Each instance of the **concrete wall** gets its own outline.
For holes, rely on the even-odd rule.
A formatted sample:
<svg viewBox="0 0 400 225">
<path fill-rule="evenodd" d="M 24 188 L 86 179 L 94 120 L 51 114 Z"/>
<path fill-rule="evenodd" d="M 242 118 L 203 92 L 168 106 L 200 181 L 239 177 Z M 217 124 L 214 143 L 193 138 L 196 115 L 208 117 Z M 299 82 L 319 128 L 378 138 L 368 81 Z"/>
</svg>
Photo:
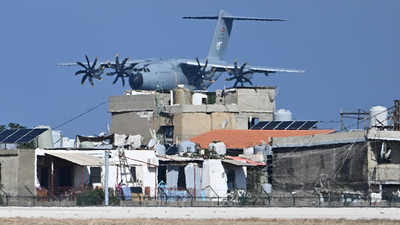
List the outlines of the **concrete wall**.
<svg viewBox="0 0 400 225">
<path fill-rule="evenodd" d="M 135 135 L 140 134 L 143 136 L 143 140 L 142 144 L 147 144 L 152 137 L 149 129 L 154 129 L 153 115 L 153 111 L 143 111 L 141 112 L 128 112 L 112 113 L 112 117 L 111 132 L 118 134 Z"/>
<path fill-rule="evenodd" d="M 129 134 L 133 135 L 140 134 L 144 137 L 143 143 L 147 144 L 152 137 L 149 129 L 155 129 L 158 135 L 164 135 L 161 126 L 174 126 L 174 142 L 183 141 L 203 133 L 216 129 L 222 129 L 222 124 L 225 120 L 229 121 L 226 125 L 225 129 L 249 129 L 249 118 L 258 118 L 260 121 L 265 120 L 272 120 L 275 107 L 275 87 L 267 87 L 265 88 L 242 88 L 226 90 L 223 95 L 221 91 L 217 92 L 217 104 L 207 105 L 170 105 L 170 94 L 155 94 L 153 93 L 141 95 L 115 96 L 110 96 L 110 111 L 112 115 L 112 121 L 111 132 L 119 134 Z M 160 116 L 157 112 L 161 112 Z"/>
<path fill-rule="evenodd" d="M 228 105 L 233 104 L 238 105 L 241 110 L 256 111 L 268 111 L 273 112 L 275 109 L 275 103 L 276 87 L 256 87 L 258 88 L 250 87 L 242 87 L 235 89 L 217 90 L 216 93 L 216 104 Z"/>
<path fill-rule="evenodd" d="M 1 176 L 1 184 L 3 185 L 3 189 L 8 195 L 17 196 L 32 196 L 25 187 L 25 186 L 34 194 L 36 194 L 35 183 L 35 151 L 32 149 L 15 149 L 9 150 L 1 149 L 0 152 Z"/>
<path fill-rule="evenodd" d="M 147 144 L 152 137 L 149 129 L 154 129 L 154 122 L 153 113 L 156 108 L 156 99 L 163 104 L 168 104 L 170 98 L 170 94 L 156 94 L 148 92 L 150 93 L 139 95 L 111 96 L 110 97 L 110 105 L 109 105 L 112 116 L 111 132 L 119 134 L 128 134 L 133 135 L 140 134 L 144 137 L 143 144 Z"/>
</svg>

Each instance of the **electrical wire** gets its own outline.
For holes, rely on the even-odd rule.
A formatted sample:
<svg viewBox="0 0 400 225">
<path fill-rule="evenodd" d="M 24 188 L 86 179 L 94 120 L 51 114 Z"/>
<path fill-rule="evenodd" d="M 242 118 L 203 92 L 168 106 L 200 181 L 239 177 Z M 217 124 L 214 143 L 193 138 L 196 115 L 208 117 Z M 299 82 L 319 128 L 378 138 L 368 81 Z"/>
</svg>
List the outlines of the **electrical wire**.
<svg viewBox="0 0 400 225">
<path fill-rule="evenodd" d="M 63 123 L 62 123 L 59 125 L 53 128 L 54 130 L 59 128 L 65 125 L 82 116 L 88 113 L 105 104 L 109 103 L 109 101 L 104 101 L 106 102 L 103 102 L 88 110 L 74 117 Z"/>
</svg>

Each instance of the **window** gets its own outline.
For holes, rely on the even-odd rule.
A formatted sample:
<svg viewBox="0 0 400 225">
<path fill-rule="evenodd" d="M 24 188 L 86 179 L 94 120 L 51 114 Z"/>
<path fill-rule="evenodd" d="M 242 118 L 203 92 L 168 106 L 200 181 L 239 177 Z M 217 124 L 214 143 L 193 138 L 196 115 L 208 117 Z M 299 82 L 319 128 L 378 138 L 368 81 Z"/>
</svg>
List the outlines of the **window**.
<svg viewBox="0 0 400 225">
<path fill-rule="evenodd" d="M 178 179 L 178 188 L 185 188 L 186 186 L 185 171 L 184 172 L 185 167 L 184 166 L 180 166 L 179 168 Z"/>
<path fill-rule="evenodd" d="M 99 167 L 90 167 L 90 182 L 93 183 L 101 183 L 101 168 Z"/>
<path fill-rule="evenodd" d="M 130 167 L 130 171 L 132 178 L 132 179 L 135 183 L 137 179 L 136 176 L 136 167 Z"/>
<path fill-rule="evenodd" d="M 165 126 L 163 127 L 164 139 L 164 144 L 168 144 L 173 143 L 174 129 L 174 127 L 172 126 Z"/>
<path fill-rule="evenodd" d="M 248 125 L 248 129 L 249 129 L 253 126 L 259 122 L 259 118 L 249 118 Z"/>
</svg>

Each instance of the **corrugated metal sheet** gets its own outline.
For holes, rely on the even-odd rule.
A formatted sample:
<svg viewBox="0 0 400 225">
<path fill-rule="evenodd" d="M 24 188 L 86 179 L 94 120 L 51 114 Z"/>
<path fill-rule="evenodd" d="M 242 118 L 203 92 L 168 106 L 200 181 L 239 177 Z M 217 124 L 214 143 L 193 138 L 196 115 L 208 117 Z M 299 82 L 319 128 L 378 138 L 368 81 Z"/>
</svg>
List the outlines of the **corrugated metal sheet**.
<svg viewBox="0 0 400 225">
<path fill-rule="evenodd" d="M 45 154 L 54 156 L 58 158 L 60 158 L 81 166 L 99 166 L 104 165 L 104 160 L 84 153 L 74 152 L 68 152 L 62 151 L 64 152 L 54 151 L 45 151 Z"/>
<path fill-rule="evenodd" d="M 225 157 L 227 158 L 235 161 L 244 162 L 245 162 L 253 166 L 265 166 L 266 164 L 264 163 L 253 161 L 252 160 L 240 157 L 228 156 Z"/>
<path fill-rule="evenodd" d="M 221 161 L 224 163 L 226 163 L 231 164 L 237 166 L 258 166 L 253 164 L 248 163 L 245 161 L 229 160 L 226 159 Z"/>
</svg>

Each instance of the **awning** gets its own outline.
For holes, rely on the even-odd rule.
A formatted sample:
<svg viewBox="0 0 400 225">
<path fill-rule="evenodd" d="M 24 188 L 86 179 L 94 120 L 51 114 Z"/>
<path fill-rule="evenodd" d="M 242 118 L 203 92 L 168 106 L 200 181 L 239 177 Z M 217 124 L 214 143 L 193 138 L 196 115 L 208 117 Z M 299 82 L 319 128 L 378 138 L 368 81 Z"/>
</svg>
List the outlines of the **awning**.
<svg viewBox="0 0 400 225">
<path fill-rule="evenodd" d="M 224 163 L 226 163 L 236 166 L 256 166 L 258 165 L 251 164 L 244 161 L 230 160 L 225 160 L 227 159 L 221 161 Z"/>
<path fill-rule="evenodd" d="M 104 160 L 84 153 L 74 152 L 68 152 L 62 151 L 64 152 L 58 151 L 45 151 L 44 153 L 55 157 L 63 159 L 78 165 L 83 166 L 100 166 L 104 165 Z"/>
<path fill-rule="evenodd" d="M 234 165 L 249 166 L 266 166 L 266 164 L 264 163 L 253 161 L 252 160 L 240 157 L 226 156 L 227 160 L 223 160 L 223 162 L 230 163 Z"/>
</svg>

